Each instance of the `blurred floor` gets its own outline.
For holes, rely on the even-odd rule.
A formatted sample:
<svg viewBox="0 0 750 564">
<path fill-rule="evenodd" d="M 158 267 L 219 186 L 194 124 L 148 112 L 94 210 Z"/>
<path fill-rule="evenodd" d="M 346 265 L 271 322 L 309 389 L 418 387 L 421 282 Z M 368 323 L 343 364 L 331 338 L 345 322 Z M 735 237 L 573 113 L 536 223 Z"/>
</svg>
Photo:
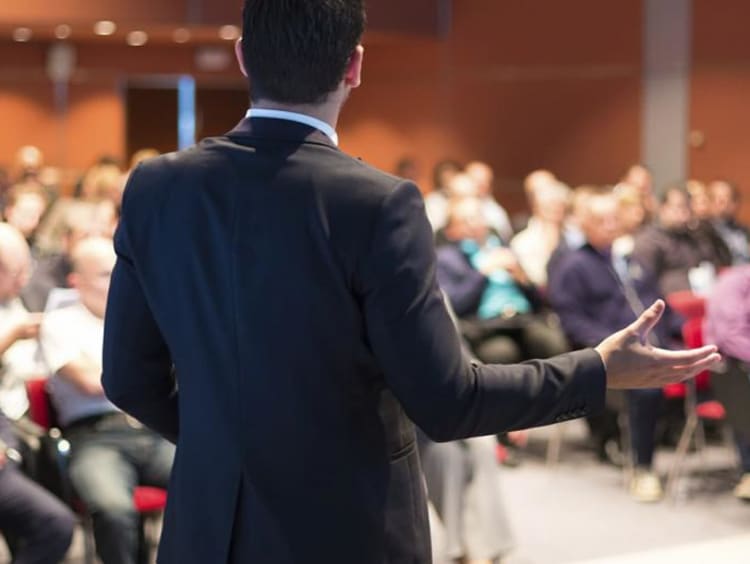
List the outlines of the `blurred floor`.
<svg viewBox="0 0 750 564">
<path fill-rule="evenodd" d="M 596 463 L 591 452 L 585 448 L 585 426 L 581 421 L 566 423 L 565 438 L 560 463 L 554 468 L 547 467 L 541 458 L 550 429 L 535 430 L 531 433 L 530 450 L 540 456 L 527 456 L 519 469 L 501 469 L 501 481 L 513 526 L 518 540 L 518 550 L 507 560 L 508 564 L 637 564 L 750 563 L 750 504 L 743 504 L 733 497 L 731 491 L 737 477 L 734 455 L 726 446 L 708 446 L 702 458 L 692 452 L 688 457 L 686 470 L 679 484 L 677 500 L 645 505 L 632 501 L 623 485 L 623 474 L 616 468 Z M 656 470 L 663 476 L 668 472 L 672 458 L 670 449 L 660 449 L 656 456 Z"/>
</svg>

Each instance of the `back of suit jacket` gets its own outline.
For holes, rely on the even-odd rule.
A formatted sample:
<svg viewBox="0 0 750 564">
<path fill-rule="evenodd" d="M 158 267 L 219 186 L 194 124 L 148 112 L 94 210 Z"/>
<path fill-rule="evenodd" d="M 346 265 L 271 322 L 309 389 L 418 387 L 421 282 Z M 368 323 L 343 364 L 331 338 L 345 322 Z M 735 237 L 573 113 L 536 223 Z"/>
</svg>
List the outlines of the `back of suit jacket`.
<svg viewBox="0 0 750 564">
<path fill-rule="evenodd" d="M 429 563 L 430 557 L 426 505 L 411 419 L 435 439 L 444 440 L 569 419 L 598 409 L 603 402 L 604 371 L 597 353 L 585 350 L 552 360 L 513 367 L 485 367 L 465 360 L 435 281 L 432 236 L 416 186 L 371 168 L 339 151 L 322 133 L 299 123 L 259 118 L 246 120 L 226 136 L 205 140 L 195 148 L 146 162 L 132 174 L 115 243 L 118 256 L 107 309 L 103 384 L 112 401 L 176 442 L 177 448 L 159 560 L 170 563 L 263 562 Z"/>
</svg>

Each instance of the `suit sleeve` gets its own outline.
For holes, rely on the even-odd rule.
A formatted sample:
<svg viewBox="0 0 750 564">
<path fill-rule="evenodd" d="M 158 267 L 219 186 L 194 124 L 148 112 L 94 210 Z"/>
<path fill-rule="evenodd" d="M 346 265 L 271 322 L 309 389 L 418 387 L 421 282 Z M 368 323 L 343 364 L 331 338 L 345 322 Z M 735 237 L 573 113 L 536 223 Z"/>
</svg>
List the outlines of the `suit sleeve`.
<svg viewBox="0 0 750 564">
<path fill-rule="evenodd" d="M 179 425 L 177 389 L 170 352 L 155 321 L 134 268 L 127 232 L 129 210 L 126 198 L 123 208 L 123 216 L 115 237 L 115 249 L 118 257 L 112 276 L 105 319 L 102 385 L 110 401 L 172 442 L 177 442 Z"/>
<path fill-rule="evenodd" d="M 570 353 L 542 361 L 536 360 L 516 365 L 483 365 L 462 355 L 459 338 L 444 305 L 435 278 L 435 257 L 431 230 L 425 215 L 421 197 L 416 186 L 407 182 L 399 185 L 383 202 L 368 251 L 360 264 L 359 280 L 369 341 L 387 383 L 412 420 L 435 440 L 449 440 L 554 423 L 598 412 L 604 404 L 606 374 L 600 356 L 591 349 Z"/>
</svg>

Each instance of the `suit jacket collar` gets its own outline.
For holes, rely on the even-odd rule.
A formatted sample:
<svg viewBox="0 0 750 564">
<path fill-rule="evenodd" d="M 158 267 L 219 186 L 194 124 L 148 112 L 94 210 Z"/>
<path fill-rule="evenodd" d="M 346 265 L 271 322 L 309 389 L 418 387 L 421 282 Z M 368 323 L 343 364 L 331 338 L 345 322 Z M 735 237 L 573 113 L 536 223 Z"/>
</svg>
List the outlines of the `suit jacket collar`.
<svg viewBox="0 0 750 564">
<path fill-rule="evenodd" d="M 278 141 L 296 143 L 309 143 L 327 146 L 336 150 L 339 149 L 326 134 L 316 128 L 294 121 L 272 118 L 245 118 L 226 135 L 232 139 L 246 139 Z"/>
</svg>

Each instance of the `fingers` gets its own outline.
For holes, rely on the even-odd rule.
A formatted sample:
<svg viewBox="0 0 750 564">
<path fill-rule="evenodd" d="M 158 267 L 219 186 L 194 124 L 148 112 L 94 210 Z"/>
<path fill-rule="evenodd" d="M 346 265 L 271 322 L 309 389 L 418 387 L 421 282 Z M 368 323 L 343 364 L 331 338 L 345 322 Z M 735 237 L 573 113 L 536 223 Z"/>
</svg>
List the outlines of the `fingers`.
<svg viewBox="0 0 750 564">
<path fill-rule="evenodd" d="M 690 364 L 710 355 L 717 352 L 717 347 L 713 345 L 707 345 L 702 347 L 693 349 L 673 351 L 660 348 L 653 348 L 651 351 L 655 360 L 668 362 L 671 364 L 680 364 L 685 365 Z"/>
<path fill-rule="evenodd" d="M 656 300 L 653 304 L 640 315 L 637 320 L 630 325 L 629 329 L 636 332 L 639 335 L 641 343 L 645 344 L 647 340 L 646 338 L 648 334 L 659 321 L 665 309 L 665 305 L 663 300 Z"/>
<path fill-rule="evenodd" d="M 721 355 L 717 353 L 714 353 L 705 358 L 688 365 L 678 366 L 674 367 L 675 372 L 682 372 L 686 375 L 682 378 L 684 379 L 690 378 L 705 370 L 707 370 L 721 361 Z"/>
</svg>

